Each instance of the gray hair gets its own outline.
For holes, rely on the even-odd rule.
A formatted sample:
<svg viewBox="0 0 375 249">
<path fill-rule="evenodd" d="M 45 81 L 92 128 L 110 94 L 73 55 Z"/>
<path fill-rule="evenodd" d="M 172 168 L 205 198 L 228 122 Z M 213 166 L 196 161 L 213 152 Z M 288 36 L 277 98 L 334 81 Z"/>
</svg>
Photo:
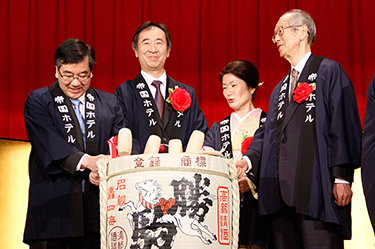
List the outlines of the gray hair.
<svg viewBox="0 0 375 249">
<path fill-rule="evenodd" d="M 288 20 L 290 26 L 295 26 L 302 25 L 306 24 L 306 25 L 308 29 L 308 43 L 311 47 L 313 44 L 315 40 L 316 36 L 316 27 L 314 22 L 310 15 L 304 11 L 299 9 L 294 9 L 284 13 L 282 16 L 283 17 L 286 15 L 290 14 L 290 18 Z"/>
</svg>

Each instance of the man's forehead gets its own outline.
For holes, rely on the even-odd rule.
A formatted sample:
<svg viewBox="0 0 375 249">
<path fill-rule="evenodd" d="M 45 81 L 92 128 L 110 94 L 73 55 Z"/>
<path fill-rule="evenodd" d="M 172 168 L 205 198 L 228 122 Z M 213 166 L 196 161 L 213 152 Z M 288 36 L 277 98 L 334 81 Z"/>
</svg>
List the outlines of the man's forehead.
<svg viewBox="0 0 375 249">
<path fill-rule="evenodd" d="M 67 68 L 60 67 L 62 68 L 61 71 L 64 72 L 71 72 L 76 71 L 78 70 L 74 67 L 65 67 Z M 78 69 L 79 72 L 89 72 L 89 68 L 84 68 L 82 69 Z"/>
<path fill-rule="evenodd" d="M 66 72 L 78 71 L 81 72 L 89 72 L 90 70 L 90 68 L 88 63 L 88 61 L 86 66 L 86 64 L 81 62 L 82 63 L 76 63 L 62 64 L 60 68 L 61 71 Z"/>
<path fill-rule="evenodd" d="M 159 40 L 166 40 L 166 36 L 163 30 L 155 26 L 152 26 L 152 27 L 142 30 L 139 35 L 141 39 L 139 39 L 139 41 L 150 40 L 150 39 Z"/>
<path fill-rule="evenodd" d="M 282 26 L 284 27 L 288 26 L 289 22 L 289 18 L 290 18 L 289 14 L 282 16 L 277 23 L 275 27 L 275 31 L 276 30 L 280 27 Z"/>
</svg>

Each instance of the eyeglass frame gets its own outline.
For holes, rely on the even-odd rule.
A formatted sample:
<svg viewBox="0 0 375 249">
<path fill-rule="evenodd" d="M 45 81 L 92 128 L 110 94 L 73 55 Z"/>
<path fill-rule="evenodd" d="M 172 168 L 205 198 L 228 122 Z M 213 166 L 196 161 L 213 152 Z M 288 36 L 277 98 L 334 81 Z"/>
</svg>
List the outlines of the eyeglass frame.
<svg viewBox="0 0 375 249">
<path fill-rule="evenodd" d="M 272 41 L 275 45 L 276 43 L 276 38 L 277 36 L 281 37 L 284 33 L 284 30 L 290 28 L 296 28 L 301 27 L 307 23 L 303 23 L 305 24 L 296 25 L 292 25 L 284 28 L 283 26 L 280 26 L 279 30 L 276 32 L 275 33 L 272 37 Z M 310 33 L 311 32 L 307 31 L 308 35 L 310 35 Z"/>
<path fill-rule="evenodd" d="M 58 71 L 59 73 L 62 78 L 66 83 L 70 83 L 71 82 L 75 79 L 76 79 L 82 83 L 85 83 L 86 82 L 93 76 L 91 72 L 86 76 L 85 75 L 86 79 L 80 79 L 81 76 L 78 75 L 74 76 L 75 75 L 71 76 L 63 75 L 60 71 L 59 69 Z M 66 81 L 64 78 L 64 77 L 73 78 L 69 81 Z"/>
</svg>

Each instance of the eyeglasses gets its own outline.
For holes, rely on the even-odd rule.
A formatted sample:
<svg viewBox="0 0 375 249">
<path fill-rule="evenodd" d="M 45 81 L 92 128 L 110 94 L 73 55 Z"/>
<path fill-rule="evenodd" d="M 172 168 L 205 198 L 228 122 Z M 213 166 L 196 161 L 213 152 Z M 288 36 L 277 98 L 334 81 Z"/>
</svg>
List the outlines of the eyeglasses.
<svg viewBox="0 0 375 249">
<path fill-rule="evenodd" d="M 273 44 L 274 43 L 276 43 L 276 38 L 277 36 L 281 37 L 284 33 L 284 30 L 290 28 L 295 28 L 300 27 L 306 24 L 302 24 L 300 25 L 294 25 L 286 27 L 280 26 L 280 28 L 275 33 L 272 37 Z M 310 35 L 310 33 L 311 32 L 307 31 L 308 35 Z"/>
<path fill-rule="evenodd" d="M 60 70 L 59 72 L 60 76 L 62 77 L 62 81 L 65 83 L 69 83 L 73 81 L 75 79 L 79 80 L 82 83 L 87 82 L 92 76 L 91 72 L 90 74 L 80 75 L 75 76 L 73 75 L 65 75 L 61 74 Z"/>
</svg>

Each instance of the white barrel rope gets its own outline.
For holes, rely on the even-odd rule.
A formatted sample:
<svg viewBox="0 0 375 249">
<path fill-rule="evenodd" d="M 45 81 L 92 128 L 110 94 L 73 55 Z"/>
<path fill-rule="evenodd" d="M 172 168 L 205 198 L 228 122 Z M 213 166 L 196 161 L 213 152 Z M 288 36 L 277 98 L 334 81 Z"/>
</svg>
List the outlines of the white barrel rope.
<svg viewBox="0 0 375 249">
<path fill-rule="evenodd" d="M 107 247 L 107 199 L 108 195 L 107 178 L 107 166 L 110 160 L 108 159 L 101 159 L 97 161 L 97 162 L 100 179 L 99 190 L 100 200 L 100 231 L 101 239 L 100 237 L 101 245 L 101 249 L 106 249 Z"/>
<path fill-rule="evenodd" d="M 235 161 L 232 157 L 232 159 L 228 159 L 227 162 L 229 169 L 230 176 L 232 183 L 231 182 L 232 190 L 232 249 L 237 249 L 238 247 L 239 224 L 240 204 L 240 199 L 239 188 L 238 184 L 237 171 L 235 165 Z"/>
</svg>

